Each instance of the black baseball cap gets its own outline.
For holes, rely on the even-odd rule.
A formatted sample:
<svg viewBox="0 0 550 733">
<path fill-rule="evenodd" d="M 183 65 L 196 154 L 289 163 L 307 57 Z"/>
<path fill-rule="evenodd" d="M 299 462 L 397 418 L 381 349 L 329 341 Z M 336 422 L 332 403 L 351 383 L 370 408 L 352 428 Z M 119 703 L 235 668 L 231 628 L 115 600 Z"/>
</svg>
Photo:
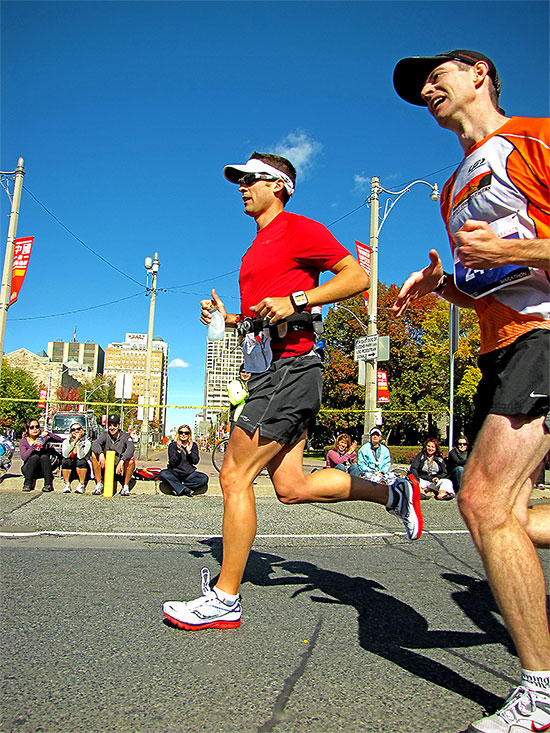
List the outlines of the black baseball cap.
<svg viewBox="0 0 550 733">
<path fill-rule="evenodd" d="M 119 425 L 120 423 L 120 418 L 118 414 L 110 414 L 108 420 L 108 425 Z"/>
<path fill-rule="evenodd" d="M 433 69 L 446 61 L 455 60 L 472 66 L 479 61 L 487 63 L 489 70 L 489 76 L 493 82 L 497 95 L 500 95 L 501 87 L 501 82 L 494 64 L 492 60 L 480 52 L 462 49 L 448 51 L 434 56 L 404 58 L 399 61 L 394 69 L 393 80 L 394 87 L 399 96 L 407 102 L 420 106 L 428 106 L 421 96 L 421 91 L 428 75 Z"/>
</svg>

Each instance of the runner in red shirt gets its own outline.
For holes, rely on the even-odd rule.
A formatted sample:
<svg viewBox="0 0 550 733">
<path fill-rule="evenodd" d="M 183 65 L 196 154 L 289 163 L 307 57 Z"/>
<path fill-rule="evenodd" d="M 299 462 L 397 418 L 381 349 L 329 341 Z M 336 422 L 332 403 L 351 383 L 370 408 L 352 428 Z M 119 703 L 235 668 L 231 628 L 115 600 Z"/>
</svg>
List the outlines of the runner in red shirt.
<svg viewBox="0 0 550 733">
<path fill-rule="evenodd" d="M 290 161 L 275 155 L 254 153 L 246 164 L 226 167 L 223 172 L 228 180 L 238 185 L 246 214 L 256 221 L 257 235 L 243 258 L 240 272 L 241 310 L 240 314 L 229 314 L 213 289 L 211 300 L 201 300 L 201 321 L 206 324 L 211 321 L 211 309 L 214 305 L 224 316 L 226 327 L 241 326 L 246 333 L 243 345 L 244 367 L 251 375 L 248 383 L 249 395 L 230 438 L 220 476 L 224 496 L 223 551 L 222 569 L 216 586 L 210 590 L 207 570 L 203 578 L 203 597 L 191 602 L 166 602 L 163 609 L 166 617 L 180 628 L 234 627 L 240 624 L 241 613 L 239 588 L 256 531 L 256 515 L 253 480 L 267 464 L 278 499 L 285 504 L 363 500 L 379 503 L 403 520 L 409 539 L 417 539 L 422 531 L 419 490 L 415 479 L 401 479 L 390 485 L 373 483 L 333 469 L 327 469 L 305 476 L 303 470 L 303 454 L 308 426 L 315 418 L 321 403 L 321 361 L 313 349 L 314 337 L 309 310 L 313 307 L 344 300 L 368 287 L 368 278 L 355 259 L 321 224 L 301 216 L 285 212 L 284 207 L 294 191 L 296 172 Z M 319 286 L 319 273 L 330 270 L 335 277 Z"/>
<path fill-rule="evenodd" d="M 482 558 L 493 594 L 517 649 L 522 668 L 521 684 L 510 693 L 501 710 L 470 725 L 471 733 L 514 733 L 550 730 L 550 645 L 544 576 L 536 548 L 550 545 L 550 505 L 529 506 L 529 500 L 550 442 L 550 287 L 550 214 L 549 210 L 550 158 L 549 119 L 507 118 L 499 107 L 500 80 L 493 62 L 481 53 L 468 50 L 454 50 L 436 56 L 401 59 L 394 70 L 394 86 L 402 99 L 426 107 L 441 127 L 455 132 L 465 153 L 464 160 L 443 189 L 441 205 L 454 256 L 454 275 L 445 275 L 437 251 L 430 250 L 430 265 L 410 276 L 401 289 L 393 311 L 399 316 L 410 302 L 434 290 L 451 303 L 475 309 L 480 320 L 481 344 L 479 363 L 482 374 L 475 400 L 474 430 L 478 435 L 464 472 L 458 505 Z"/>
</svg>

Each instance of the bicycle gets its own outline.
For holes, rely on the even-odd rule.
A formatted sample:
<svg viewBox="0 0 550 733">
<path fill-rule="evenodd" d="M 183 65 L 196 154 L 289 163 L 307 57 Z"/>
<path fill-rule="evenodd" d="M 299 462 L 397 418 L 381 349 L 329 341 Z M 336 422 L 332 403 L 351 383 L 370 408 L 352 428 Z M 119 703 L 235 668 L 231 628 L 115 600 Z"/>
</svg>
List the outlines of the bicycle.
<svg viewBox="0 0 550 733">
<path fill-rule="evenodd" d="M 217 471 L 219 473 L 223 464 L 229 438 L 224 438 L 216 444 L 212 452 L 212 463 L 214 467 Z M 259 472 L 258 476 L 263 477 L 269 477 L 270 475 L 266 466 Z"/>
<path fill-rule="evenodd" d="M 15 448 L 13 442 L 3 435 L 0 435 L 0 482 L 4 478 L 11 466 Z"/>
</svg>

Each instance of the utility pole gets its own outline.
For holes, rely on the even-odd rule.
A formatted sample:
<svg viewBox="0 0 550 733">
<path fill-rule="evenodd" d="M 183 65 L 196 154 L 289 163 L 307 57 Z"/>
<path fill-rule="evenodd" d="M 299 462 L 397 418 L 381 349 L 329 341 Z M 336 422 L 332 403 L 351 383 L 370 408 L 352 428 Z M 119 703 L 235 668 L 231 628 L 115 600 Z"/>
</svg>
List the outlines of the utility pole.
<svg viewBox="0 0 550 733">
<path fill-rule="evenodd" d="M 158 253 L 155 253 L 153 261 L 149 256 L 145 260 L 145 267 L 147 271 L 152 273 L 152 282 L 150 292 L 150 305 L 147 344 L 145 375 L 145 383 L 143 413 L 143 418 L 140 436 L 140 459 L 147 459 L 149 435 L 149 406 L 151 394 L 151 372 L 152 348 L 155 308 L 157 274 L 159 267 Z"/>
<path fill-rule="evenodd" d="M 377 336 L 377 298 L 378 276 L 378 245 L 379 223 L 379 178 L 375 176 L 371 181 L 371 190 L 370 203 L 371 207 L 370 230 L 370 246 L 371 250 L 370 261 L 370 278 L 368 312 L 368 336 Z M 362 444 L 368 442 L 370 429 L 374 427 L 377 403 L 377 357 L 365 362 L 365 401 L 364 424 L 364 433 L 362 437 Z"/>
<path fill-rule="evenodd" d="M 12 269 L 14 252 L 14 241 L 16 237 L 23 180 L 25 174 L 24 165 L 24 159 L 20 157 L 15 171 L 5 173 L 1 171 L 1 175 L 5 176 L 15 174 L 14 192 L 11 198 L 11 209 L 7 241 L 0 292 L 0 373 L 4 352 L 4 341 L 6 324 L 7 312 L 9 305 L 11 290 Z"/>
</svg>

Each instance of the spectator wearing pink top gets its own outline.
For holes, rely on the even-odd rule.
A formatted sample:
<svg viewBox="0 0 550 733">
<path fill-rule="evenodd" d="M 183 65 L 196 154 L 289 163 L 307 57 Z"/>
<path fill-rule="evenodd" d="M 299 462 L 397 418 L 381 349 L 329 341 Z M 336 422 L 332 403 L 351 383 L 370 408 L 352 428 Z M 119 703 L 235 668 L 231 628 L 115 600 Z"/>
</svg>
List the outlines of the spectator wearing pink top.
<svg viewBox="0 0 550 733">
<path fill-rule="evenodd" d="M 328 451 L 326 459 L 326 467 L 338 469 L 345 472 L 349 472 L 350 467 L 355 464 L 356 458 L 357 441 L 352 442 L 349 434 L 343 433 L 338 436 L 332 448 Z"/>
</svg>

